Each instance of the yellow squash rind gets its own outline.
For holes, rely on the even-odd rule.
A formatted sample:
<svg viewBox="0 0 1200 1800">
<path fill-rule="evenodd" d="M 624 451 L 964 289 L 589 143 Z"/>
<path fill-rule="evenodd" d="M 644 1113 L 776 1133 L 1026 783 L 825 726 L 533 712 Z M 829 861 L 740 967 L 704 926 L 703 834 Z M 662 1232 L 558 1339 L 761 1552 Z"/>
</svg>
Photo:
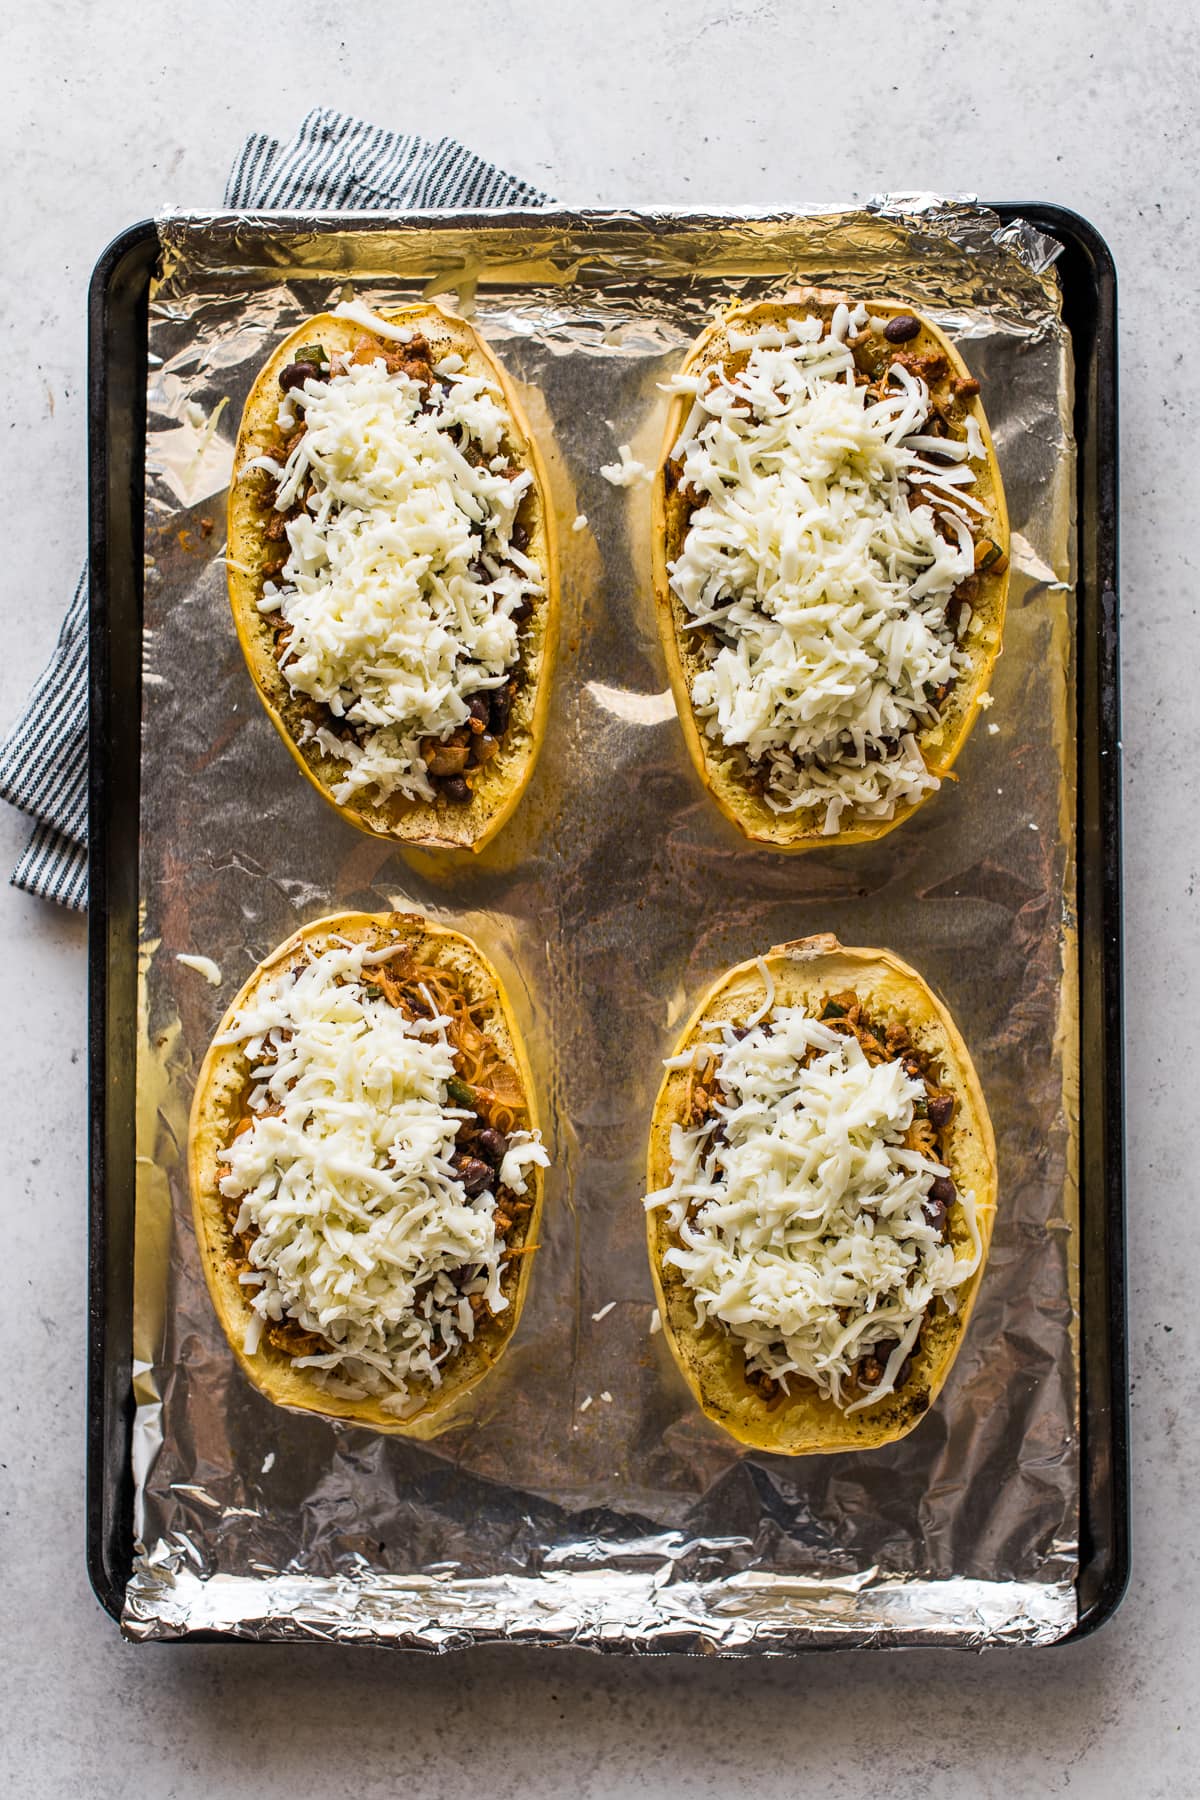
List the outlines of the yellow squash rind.
<svg viewBox="0 0 1200 1800">
<path fill-rule="evenodd" d="M 652 557 L 659 630 L 673 693 L 691 761 L 721 811 L 752 841 L 785 853 L 875 841 L 906 820 L 925 799 L 897 807 L 891 819 L 865 820 L 842 815 L 847 822 L 833 835 L 823 832 L 824 808 L 776 815 L 751 785 L 746 757 L 705 735 L 691 706 L 691 683 L 703 664 L 697 634 L 683 631 L 687 615 L 669 588 L 668 567 L 681 550 L 685 526 L 682 510 L 668 491 L 667 466 L 692 401 L 681 394 L 671 404 L 653 488 L 652 511 Z M 988 509 L 978 528 L 998 545 L 1005 562 L 1001 575 L 982 575 L 970 646 L 976 663 L 969 679 L 959 682 L 943 707 L 941 723 L 917 735 L 926 766 L 941 779 L 949 774 L 975 722 L 1001 646 L 1008 588 L 1009 524 L 999 467 L 983 407 L 977 396 L 964 403 L 979 425 L 987 457 L 972 492 Z M 802 288 L 778 299 L 733 307 L 695 341 L 680 372 L 694 374 L 724 361 L 729 328 L 748 330 L 802 314 L 830 316 L 838 303 L 857 304 L 848 294 Z M 938 349 L 947 357 L 953 374 L 964 379 L 969 372 L 957 350 L 936 326 L 901 303 L 870 299 L 869 310 L 877 318 L 909 313 L 920 319 L 920 335 L 898 348 L 919 353 Z"/>
<path fill-rule="evenodd" d="M 503 1316 L 490 1321 L 444 1369 L 442 1386 L 421 1390 L 412 1411 L 404 1419 L 384 1410 L 378 1398 L 343 1399 L 323 1391 L 309 1370 L 296 1368 L 290 1356 L 264 1341 L 252 1357 L 242 1348 L 251 1311 L 231 1257 L 231 1233 L 217 1185 L 221 1154 L 242 1111 L 247 1065 L 239 1047 L 211 1044 L 198 1075 L 189 1124 L 188 1161 L 194 1228 L 212 1303 L 236 1360 L 253 1386 L 278 1405 L 366 1426 L 383 1433 L 426 1439 L 447 1428 L 460 1401 L 491 1371 L 516 1331 L 528 1289 L 543 1204 L 543 1171 L 535 1166 L 525 1173 L 532 1207 L 519 1217 L 507 1242 L 513 1249 L 531 1248 L 517 1259 L 518 1275 Z M 319 946 L 335 935 L 378 947 L 401 938 L 423 959 L 455 972 L 470 996 L 482 1006 L 486 1030 L 516 1072 L 524 1089 L 528 1130 L 539 1128 L 532 1075 L 515 1016 L 496 970 L 471 938 L 415 914 L 367 914 L 347 912 L 319 919 L 297 931 L 260 964 L 230 1006 L 214 1036 L 221 1036 L 261 983 L 299 957 L 307 944 Z"/>
<path fill-rule="evenodd" d="M 997 1184 L 995 1140 L 981 1086 L 962 1038 L 949 1013 L 914 969 L 886 950 L 843 947 L 828 933 L 773 947 L 763 959 L 775 983 L 776 1005 L 806 1005 L 850 987 L 876 1016 L 907 1024 L 919 1046 L 936 1054 L 944 1083 L 957 1097 L 947 1162 L 960 1192 L 972 1190 L 983 1253 L 977 1271 L 957 1292 L 957 1314 L 940 1311 L 926 1323 L 909 1377 L 899 1392 L 848 1416 L 807 1382 L 794 1384 L 792 1393 L 767 1400 L 746 1378 L 743 1354 L 735 1338 L 718 1325 L 698 1326 L 692 1296 L 679 1273 L 663 1262 L 671 1241 L 665 1208 L 647 1213 L 648 1253 L 664 1334 L 680 1371 L 705 1414 L 740 1442 L 758 1450 L 791 1456 L 873 1449 L 905 1436 L 923 1418 L 943 1386 L 962 1341 L 983 1274 L 995 1216 Z M 712 985 L 691 1016 L 675 1049 L 680 1054 L 697 1041 L 702 1020 L 747 1018 L 768 993 L 757 959 L 731 968 Z M 670 1185 L 670 1128 L 681 1121 L 687 1088 L 687 1071 L 668 1071 L 655 1101 L 650 1134 L 647 1177 L 649 1193 Z M 960 1255 L 970 1246 L 969 1231 L 961 1205 L 950 1209 L 951 1240 Z"/>
<path fill-rule="evenodd" d="M 261 483 L 247 478 L 246 465 L 275 441 L 280 372 L 301 346 L 319 340 L 328 351 L 352 350 L 367 332 L 360 322 L 326 313 L 306 321 L 278 345 L 253 383 L 237 438 L 228 505 L 228 592 L 238 639 L 261 702 L 298 766 L 321 795 L 351 823 L 369 834 L 419 849 L 479 851 L 497 834 L 512 814 L 530 780 L 545 733 L 558 629 L 558 566 L 549 485 L 541 454 L 510 378 L 482 337 L 465 321 L 429 302 L 381 315 L 387 323 L 421 329 L 437 353 L 459 352 L 470 370 L 487 378 L 500 392 L 512 423 L 508 449 L 534 475 L 529 554 L 544 571 L 544 592 L 522 633 L 523 684 L 518 690 L 498 755 L 472 775 L 472 800 L 461 806 L 407 801 L 397 797 L 378 805 L 362 795 L 340 804 L 332 794 L 345 769 L 314 745 L 298 741 L 302 714 L 277 664 L 272 627 L 257 610 L 263 568 L 279 551 L 262 535 L 272 509 Z"/>
</svg>

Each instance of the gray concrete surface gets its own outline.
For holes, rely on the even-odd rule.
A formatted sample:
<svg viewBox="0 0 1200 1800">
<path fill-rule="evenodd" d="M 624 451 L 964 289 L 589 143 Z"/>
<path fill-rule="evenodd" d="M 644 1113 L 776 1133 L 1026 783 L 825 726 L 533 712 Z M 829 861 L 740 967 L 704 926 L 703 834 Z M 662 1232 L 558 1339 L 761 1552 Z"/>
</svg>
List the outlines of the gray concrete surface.
<svg viewBox="0 0 1200 1800">
<path fill-rule="evenodd" d="M 1195 104 L 1196 5 L 1069 3 L 790 5 L 783 0 L 498 3 L 464 0 L 435 14 L 400 0 L 341 9 L 298 0 L 282 11 L 212 0 L 205 6 L 48 3 L 2 10 L 0 322 L 6 379 L 0 462 L 5 507 L 0 718 L 6 725 L 46 656 L 84 549 L 84 291 L 91 264 L 112 233 L 162 203 L 215 203 L 234 147 L 252 127 L 287 134 L 310 104 L 336 104 L 390 125 L 455 134 L 570 202 L 798 202 L 919 186 L 1063 202 L 1091 217 L 1111 241 L 1122 276 L 1125 723 L 1127 819 L 1129 1162 L 1136 1541 L 1133 1589 L 1119 1617 L 1095 1639 L 1066 1651 L 803 1660 L 790 1665 L 646 1664 L 500 1650 L 437 1662 L 306 1649 L 126 1647 L 92 1600 L 84 1574 L 82 1384 L 85 1319 L 84 924 L 0 887 L 0 1103 L 4 1116 L 4 1302 L 0 1309 L 0 1779 L 15 1796 L 200 1796 L 573 1795 L 992 1797 L 1055 1794 L 1178 1800 L 1200 1793 L 1197 1332 L 1194 1263 L 1200 1244 L 1194 1153 L 1198 1032 L 1195 491 L 1200 417 L 1190 351 L 1200 263 L 1193 209 L 1200 126 Z M 10 867 L 26 837 L 22 820 L 0 807 L 0 867 Z"/>
</svg>

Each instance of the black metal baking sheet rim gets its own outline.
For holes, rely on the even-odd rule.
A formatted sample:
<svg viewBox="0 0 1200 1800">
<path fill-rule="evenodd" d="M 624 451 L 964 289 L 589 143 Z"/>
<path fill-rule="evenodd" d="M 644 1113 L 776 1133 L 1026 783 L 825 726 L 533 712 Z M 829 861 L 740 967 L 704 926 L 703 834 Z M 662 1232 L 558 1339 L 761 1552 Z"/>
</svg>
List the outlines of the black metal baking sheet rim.
<svg viewBox="0 0 1200 1800">
<path fill-rule="evenodd" d="M 111 1119 L 129 1086 L 126 1119 L 133 1124 L 132 1059 L 109 1056 L 124 1019 L 132 1019 L 136 970 L 138 767 L 144 424 L 148 293 L 159 246 L 156 224 L 146 219 L 115 238 L 96 264 L 89 291 L 90 733 L 89 1114 L 90 1177 L 87 1420 L 87 1570 L 98 1601 L 119 1622 L 133 1555 L 131 1441 L 132 1136 L 129 1140 L 126 1234 L 113 1229 Z M 1084 1329 L 1081 1361 L 1079 1618 L 1059 1644 L 1087 1636 L 1115 1613 L 1129 1580 L 1129 1451 L 1125 1280 L 1120 733 L 1118 644 L 1116 276 L 1111 252 L 1090 222 L 1062 207 L 1034 202 L 993 205 L 1002 222 L 1024 217 L 1061 242 L 1064 313 L 1077 355 L 1076 433 L 1080 449 L 1078 658 L 1080 995 L 1086 1005 L 1085 912 L 1096 907 L 1101 1074 L 1096 1091 L 1081 1058 L 1081 1195 L 1091 1129 L 1102 1134 L 1097 1169 L 1104 1256 L 1089 1309 L 1089 1233 L 1081 1229 L 1081 1314 L 1104 1302 L 1107 1366 L 1102 1383 L 1089 1384 L 1086 1354 L 1100 1333 Z M 438 214 L 333 214 L 306 223 L 322 230 L 377 230 L 438 219 Z M 120 606 L 134 609 L 129 666 L 119 661 Z M 1108 1423 L 1103 1470 L 1088 1421 L 1091 1408 Z M 504 215 L 552 230 L 562 214 L 532 210 Z M 204 1631 L 186 1641 L 250 1642 L 236 1632 Z M 121 390 L 117 362 L 122 351 L 133 358 L 134 381 Z M 132 855 L 113 850 L 122 821 L 133 828 Z M 694 211 L 674 215 L 683 223 L 719 223 L 726 216 Z M 1087 794 L 1098 803 L 1089 846 L 1081 802 Z M 621 210 L 571 214 L 572 222 L 620 218 Z M 1098 855 L 1093 895 L 1084 874 L 1088 847 Z M 494 214 L 454 214 L 459 223 L 488 224 Z M 126 984 L 120 992 L 117 947 L 124 936 Z M 850 1648 L 823 1641 L 792 1650 Z M 292 215 L 263 215 L 279 224 Z"/>
<path fill-rule="evenodd" d="M 1063 207 L 1034 202 L 1006 204 L 996 209 L 1004 219 L 1022 216 L 1062 243 L 1064 318 L 1071 331 L 1077 366 L 1075 422 L 1080 454 L 1078 486 L 1077 693 L 1078 790 L 1077 799 L 1080 993 L 1086 993 L 1089 955 L 1100 964 L 1093 975 L 1100 993 L 1100 1078 L 1092 1094 L 1090 1064 L 1081 1056 L 1080 1149 L 1081 1193 L 1091 1133 L 1102 1134 L 1094 1176 L 1102 1192 L 1106 1259 L 1093 1305 L 1102 1298 L 1109 1325 L 1102 1341 L 1110 1360 L 1101 1404 L 1107 1405 L 1109 1480 L 1102 1495 L 1081 1489 L 1080 1571 L 1076 1586 L 1082 1602 L 1077 1625 L 1058 1642 L 1071 1643 L 1094 1632 L 1115 1613 L 1126 1593 L 1131 1571 L 1128 1362 L 1126 1284 L 1120 671 L 1119 666 L 1119 508 L 1117 278 L 1111 250 L 1091 222 Z M 1082 1592 L 1094 1570 L 1084 1551 L 1094 1549 L 1095 1511 L 1085 1502 L 1106 1498 L 1109 1507 L 1107 1555 L 1085 1603 Z M 1081 1358 L 1081 1468 L 1085 1484 L 1094 1484 L 1098 1468 L 1088 1453 L 1089 1410 L 1088 1359 Z M 1077 316 L 1074 271 L 1092 286 L 1092 309 Z M 1081 1293 L 1089 1280 L 1089 1233 L 1080 1231 Z M 1090 790 L 1095 801 L 1094 844 L 1087 844 L 1084 814 Z M 1094 885 L 1084 878 L 1084 859 L 1090 848 L 1099 856 Z M 1092 532 L 1083 529 L 1087 501 L 1092 507 Z M 1094 906 L 1098 918 L 1093 931 L 1086 916 Z"/>
<path fill-rule="evenodd" d="M 142 221 L 113 240 L 94 267 L 88 296 L 89 702 L 89 1190 L 86 1543 L 88 1576 L 101 1606 L 119 1621 L 133 1556 L 131 1342 L 126 1334 L 132 1302 L 132 1239 L 113 1230 L 109 1051 L 122 1023 L 122 1000 L 113 966 L 113 935 L 132 926 L 135 981 L 137 896 L 119 892 L 120 858 L 113 855 L 110 828 L 123 800 L 136 821 L 138 770 L 126 718 L 123 769 L 114 755 L 114 613 L 121 599 L 140 613 L 147 307 L 150 283 L 159 250 L 154 221 Z M 120 350 L 132 357 L 135 381 L 122 395 L 113 393 Z M 140 635 L 135 632 L 132 675 L 135 719 L 140 717 Z M 124 570 L 115 552 L 114 531 L 122 522 L 128 535 Z M 114 442 L 116 407 L 129 409 L 124 443 Z M 112 491 L 125 455 L 126 493 L 119 500 Z M 136 884 L 136 843 L 124 875 Z M 125 1195 L 132 1227 L 132 1161 Z M 121 794 L 118 777 L 132 775 L 132 793 Z"/>
</svg>

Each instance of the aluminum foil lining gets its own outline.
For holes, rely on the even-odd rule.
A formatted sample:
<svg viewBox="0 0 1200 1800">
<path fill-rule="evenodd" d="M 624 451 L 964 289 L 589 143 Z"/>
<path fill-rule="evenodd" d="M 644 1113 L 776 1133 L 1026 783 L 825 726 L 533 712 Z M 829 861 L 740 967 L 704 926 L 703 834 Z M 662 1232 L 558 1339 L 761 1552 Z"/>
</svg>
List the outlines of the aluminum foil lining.
<svg viewBox="0 0 1200 1800">
<path fill-rule="evenodd" d="M 440 1649 L 492 1638 L 629 1650 L 783 1651 L 811 1644 L 1049 1642 L 1075 1623 L 1079 1468 L 1075 1137 L 1078 1047 L 1073 886 L 1073 474 L 1071 357 L 1047 238 L 968 203 L 923 196 L 768 217 L 643 214 L 172 217 L 161 221 L 162 269 L 150 310 L 140 888 L 143 922 L 134 1342 L 136 1561 L 123 1620 L 131 1638 L 166 1638 L 217 1628 L 252 1638 L 355 1639 Z M 731 298 L 776 292 L 793 277 L 911 302 L 945 326 L 982 382 L 1013 521 L 1013 587 L 993 700 L 941 794 L 881 843 L 784 858 L 749 847 L 704 795 L 687 759 L 656 635 L 649 577 L 649 489 L 615 490 L 598 473 L 624 443 L 651 465 L 664 427 L 663 382 L 712 313 Z M 508 980 L 531 1048 L 554 1161 L 533 1290 L 514 1343 L 462 1425 L 418 1445 L 274 1409 L 240 1375 L 210 1306 L 192 1233 L 184 1151 L 193 1077 L 220 1015 L 256 963 L 302 922 L 341 908 L 421 908 L 474 934 Z M 242 403 L 256 371 L 282 333 L 351 290 L 377 308 L 435 293 L 475 318 L 517 380 L 547 456 L 564 563 L 561 650 L 549 732 L 533 782 L 512 822 L 478 860 L 450 865 L 358 835 L 300 777 L 257 701 L 230 624 L 222 559 L 225 491 Z M 997 1129 L 1002 1190 L 994 1245 L 974 1318 L 943 1396 L 913 1435 L 873 1454 L 786 1459 L 741 1449 L 697 1411 L 653 1323 L 641 1204 L 647 1124 L 663 1058 L 699 994 L 720 970 L 777 942 L 831 929 L 848 944 L 887 945 L 920 968 L 949 1003 L 976 1059 Z M 183 952 L 215 959 L 219 988 L 176 959 Z"/>
</svg>

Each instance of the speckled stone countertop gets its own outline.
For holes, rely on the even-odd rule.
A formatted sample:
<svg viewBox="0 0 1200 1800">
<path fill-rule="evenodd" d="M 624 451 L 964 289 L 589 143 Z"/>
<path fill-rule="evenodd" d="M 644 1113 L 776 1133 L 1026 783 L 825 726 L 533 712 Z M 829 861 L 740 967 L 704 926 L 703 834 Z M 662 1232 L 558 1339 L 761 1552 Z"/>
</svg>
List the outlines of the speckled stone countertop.
<svg viewBox="0 0 1200 1800">
<path fill-rule="evenodd" d="M 85 1315 L 85 928 L 82 920 L 0 887 L 4 1242 L 13 1285 L 0 1312 L 0 1645 L 0 1783 L 19 1796 L 288 1797 L 303 1793 L 563 1796 L 886 1795 L 892 1800 L 1055 1794 L 1181 1800 L 1199 1793 L 1200 1410 L 1191 1398 L 1200 1351 L 1189 1258 L 1200 1250 L 1195 1175 L 1179 1124 L 1197 1116 L 1200 813 L 1193 706 L 1197 682 L 1194 494 L 1200 423 L 1188 353 L 1200 258 L 1192 211 L 1200 135 L 1194 76 L 1195 7 L 1136 7 L 1117 0 L 958 6 L 878 4 L 805 6 L 774 0 L 460 2 L 438 16 L 402 3 L 341 10 L 297 0 L 283 13 L 217 0 L 205 7 L 51 0 L 5 20 L 7 81 L 0 129 L 6 200 L 0 298 L 8 398 L 0 448 L 7 513 L 0 721 L 6 727 L 47 655 L 85 548 L 84 293 L 92 262 L 113 233 L 163 204 L 216 204 L 233 151 L 251 128 L 287 135 L 311 104 L 332 104 L 396 127 L 459 137 L 570 203 L 792 203 L 927 188 L 1060 202 L 1089 216 L 1111 243 L 1121 276 L 1129 1176 L 1135 1535 L 1133 1588 L 1116 1620 L 1085 1644 L 1054 1651 L 810 1657 L 785 1664 L 625 1660 L 498 1649 L 438 1661 L 315 1648 L 127 1646 L 90 1596 L 83 1560 L 83 1382 Z M 0 865 L 11 867 L 26 839 L 25 821 L 0 806 Z"/>
</svg>

